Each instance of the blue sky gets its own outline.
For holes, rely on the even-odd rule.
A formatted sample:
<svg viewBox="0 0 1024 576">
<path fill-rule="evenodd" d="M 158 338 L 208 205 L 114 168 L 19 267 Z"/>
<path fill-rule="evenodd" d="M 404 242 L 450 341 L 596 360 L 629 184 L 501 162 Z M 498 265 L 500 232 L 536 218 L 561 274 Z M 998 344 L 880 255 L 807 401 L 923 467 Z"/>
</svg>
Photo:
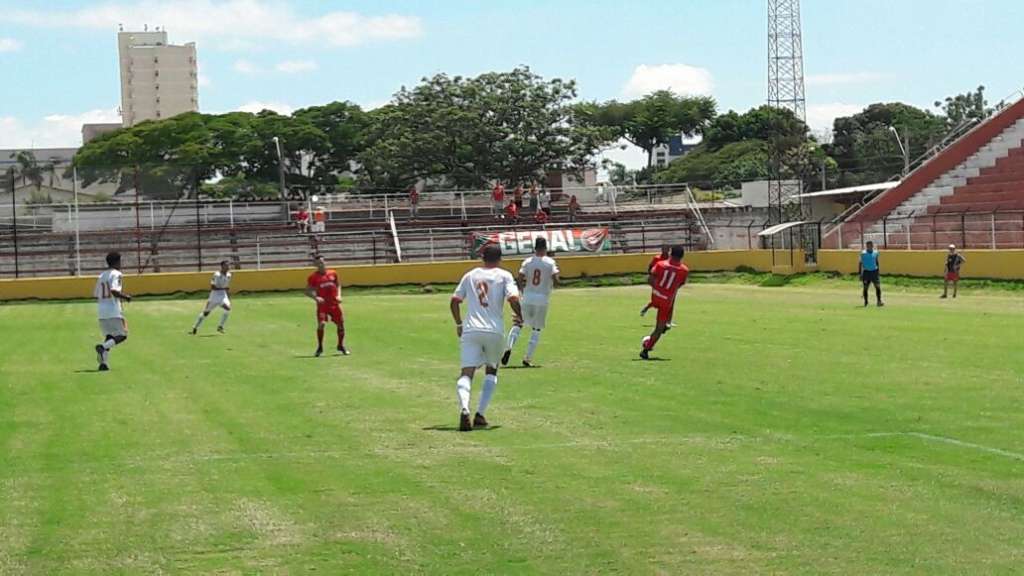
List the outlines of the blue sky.
<svg viewBox="0 0 1024 576">
<path fill-rule="evenodd" d="M 574 0 L 463 1 L 143 0 L 21 2 L 0 0 L 0 65 L 6 86 L 0 93 L 0 147 L 78 145 L 81 121 L 115 121 L 119 95 L 115 31 L 118 23 L 167 27 L 172 43 L 197 42 L 201 70 L 200 107 L 205 113 L 269 106 L 282 111 L 343 98 L 371 107 L 384 102 L 400 87 L 437 72 L 468 75 L 525 64 L 544 76 L 576 78 L 582 99 L 626 98 L 657 87 L 714 95 L 722 109 L 744 110 L 766 99 L 766 0 L 682 0 L 670 1 Z M 802 7 L 809 124 L 820 130 L 836 115 L 844 115 L 877 101 L 902 101 L 925 107 L 938 98 L 985 84 L 993 102 L 1024 86 L 1021 25 L 1024 20 L 1024 3 L 1019 0 L 804 0 Z M 628 151 L 623 157 L 635 163 L 636 154 Z"/>
</svg>

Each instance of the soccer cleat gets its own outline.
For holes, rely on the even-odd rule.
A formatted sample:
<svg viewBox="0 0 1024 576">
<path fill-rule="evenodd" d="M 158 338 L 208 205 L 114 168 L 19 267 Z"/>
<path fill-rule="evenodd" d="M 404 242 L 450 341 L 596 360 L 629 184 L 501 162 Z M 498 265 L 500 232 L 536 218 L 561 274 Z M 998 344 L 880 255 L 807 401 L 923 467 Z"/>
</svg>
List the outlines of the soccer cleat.
<svg viewBox="0 0 1024 576">
<path fill-rule="evenodd" d="M 314 355 L 315 357 L 319 357 L 323 354 L 323 350 L 322 347 L 318 347 L 315 352 Z"/>
<path fill-rule="evenodd" d="M 877 301 L 877 306 L 879 307 L 883 307 L 886 305 L 883 302 L 879 301 L 878 303 Z"/>
<path fill-rule="evenodd" d="M 640 314 L 641 317 L 645 317 L 645 316 L 648 311 L 648 307 L 647 309 L 646 307 L 641 309 Z"/>
<path fill-rule="evenodd" d="M 940 297 L 940 299 L 946 299 L 947 297 L 947 295 L 946 294 L 942 294 Z"/>
<path fill-rule="evenodd" d="M 645 360 L 649 360 L 649 350 L 647 349 L 642 349 L 639 355 L 641 359 Z"/>
<path fill-rule="evenodd" d="M 190 332 L 190 335 L 196 335 L 197 333 L 197 328 L 192 328 Z"/>
<path fill-rule="evenodd" d="M 98 371 L 108 371 L 109 369 L 106 363 L 101 363 L 98 368 Z"/>
<path fill-rule="evenodd" d="M 225 334 L 225 330 L 223 326 L 218 326 L 217 331 L 217 332 L 221 334 Z"/>
<path fill-rule="evenodd" d="M 478 412 L 475 415 L 472 424 L 473 428 L 486 428 L 489 426 L 488 422 L 484 416 Z"/>
<path fill-rule="evenodd" d="M 473 425 L 470 419 L 468 412 L 464 412 L 460 414 L 460 418 L 459 431 L 470 431 L 473 429 Z"/>
<path fill-rule="evenodd" d="M 511 353 L 511 349 L 507 349 L 504 353 L 501 358 L 501 362 L 502 366 L 507 366 L 508 362 L 509 362 Z"/>
<path fill-rule="evenodd" d="M 341 346 L 337 347 L 337 352 L 342 355 L 346 356 L 350 355 L 350 353 L 344 346 Z"/>
<path fill-rule="evenodd" d="M 104 355 L 105 349 L 102 345 L 98 344 L 94 347 L 97 354 L 97 364 L 102 365 L 104 364 Z"/>
<path fill-rule="evenodd" d="M 525 359 L 523 360 L 522 361 L 522 366 L 526 368 L 530 368 L 534 367 L 530 361 Z"/>
</svg>

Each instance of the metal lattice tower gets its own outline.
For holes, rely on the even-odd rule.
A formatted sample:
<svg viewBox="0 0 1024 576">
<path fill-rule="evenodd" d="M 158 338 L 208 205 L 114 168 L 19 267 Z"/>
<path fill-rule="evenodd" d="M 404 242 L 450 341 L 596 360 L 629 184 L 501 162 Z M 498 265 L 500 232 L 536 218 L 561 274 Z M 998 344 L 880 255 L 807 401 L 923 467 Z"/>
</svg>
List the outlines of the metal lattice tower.
<svg viewBox="0 0 1024 576">
<path fill-rule="evenodd" d="M 801 120 L 806 120 L 800 5 L 799 0 L 768 0 L 768 68 L 769 72 L 768 95 L 768 102 L 770 106 L 789 109 Z"/>
</svg>

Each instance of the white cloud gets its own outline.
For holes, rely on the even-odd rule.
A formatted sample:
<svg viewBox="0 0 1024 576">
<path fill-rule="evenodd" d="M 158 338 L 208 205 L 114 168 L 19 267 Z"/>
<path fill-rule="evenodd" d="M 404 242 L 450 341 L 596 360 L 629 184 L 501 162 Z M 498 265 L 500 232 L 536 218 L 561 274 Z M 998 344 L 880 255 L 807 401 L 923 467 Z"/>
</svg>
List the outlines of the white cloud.
<svg viewBox="0 0 1024 576">
<path fill-rule="evenodd" d="M 276 102 L 250 101 L 238 107 L 236 111 L 256 113 L 266 110 L 270 110 L 283 115 L 290 115 L 295 109 L 295 107 L 284 103 Z"/>
<path fill-rule="evenodd" d="M 309 60 L 290 60 L 279 62 L 275 67 L 275 69 L 280 72 L 289 74 L 313 71 L 317 70 L 319 67 L 316 61 Z"/>
<path fill-rule="evenodd" d="M 884 74 L 871 72 L 856 72 L 852 73 L 842 73 L 826 74 L 808 75 L 805 79 L 806 85 L 811 86 L 825 86 L 838 85 L 865 84 L 879 81 L 888 77 Z"/>
<path fill-rule="evenodd" d="M 622 95 L 627 98 L 637 98 L 658 90 L 671 90 L 680 95 L 711 95 L 714 85 L 711 73 L 706 69 L 683 64 L 672 64 L 648 65 L 644 64 L 636 67 L 632 75 L 622 90 Z"/>
<path fill-rule="evenodd" d="M 200 40 L 229 49 L 236 49 L 240 46 L 260 46 L 269 41 L 336 46 L 352 46 L 374 41 L 389 41 L 419 37 L 424 30 L 420 19 L 414 16 L 391 14 L 372 16 L 350 11 L 334 11 L 311 17 L 299 14 L 286 2 L 270 0 L 182 0 L 171 2 L 159 0 L 131 0 L 127 1 L 107 1 L 77 9 L 6 9 L 0 12 L 0 22 L 37 27 L 90 29 L 110 31 L 121 25 L 130 30 L 141 29 L 145 25 L 166 27 L 177 39 Z"/>
<path fill-rule="evenodd" d="M 197 79 L 197 83 L 199 87 L 209 87 L 212 83 L 211 79 L 206 75 L 200 72 Z"/>
<path fill-rule="evenodd" d="M 76 147 L 81 145 L 81 126 L 86 123 L 120 123 L 121 119 L 116 110 L 93 109 L 79 114 L 52 114 L 36 121 L 26 122 L 14 117 L 0 117 L 0 148 L 19 148 Z"/>
<path fill-rule="evenodd" d="M 831 131 L 834 119 L 838 117 L 849 116 L 860 112 L 864 109 L 864 105 L 844 103 L 828 103 L 807 106 L 806 111 L 807 124 L 814 132 Z"/>
<path fill-rule="evenodd" d="M 10 52 L 14 52 L 19 51 L 22 47 L 22 43 L 12 38 L 0 38 L 0 53 Z"/>
<path fill-rule="evenodd" d="M 256 74 L 259 70 L 257 66 L 251 62 L 244 59 L 240 59 L 235 62 L 233 66 L 234 70 L 240 73 L 248 75 Z"/>
</svg>

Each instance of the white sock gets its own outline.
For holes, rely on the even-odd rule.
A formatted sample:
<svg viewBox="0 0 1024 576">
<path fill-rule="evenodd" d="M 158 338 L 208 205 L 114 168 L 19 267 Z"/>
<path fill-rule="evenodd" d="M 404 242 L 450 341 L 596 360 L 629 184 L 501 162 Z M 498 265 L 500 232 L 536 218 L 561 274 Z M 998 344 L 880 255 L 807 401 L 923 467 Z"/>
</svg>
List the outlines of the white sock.
<svg viewBox="0 0 1024 576">
<path fill-rule="evenodd" d="M 108 339 L 104 341 L 102 345 L 104 349 L 108 351 L 113 348 L 116 344 L 116 341 L 113 339 Z"/>
<path fill-rule="evenodd" d="M 194 324 L 193 329 L 198 329 L 198 328 L 201 324 L 205 318 L 205 314 L 201 313 L 202 314 L 199 314 L 195 323 Z"/>
<path fill-rule="evenodd" d="M 531 360 L 539 342 L 541 331 L 537 329 L 534 329 L 531 334 L 526 353 L 524 358 L 527 362 Z"/>
<path fill-rule="evenodd" d="M 489 374 L 485 376 L 483 388 L 479 399 L 479 403 L 477 411 L 479 414 L 484 415 L 495 390 L 497 383 L 497 375 L 491 375 Z"/>
<path fill-rule="evenodd" d="M 219 328 L 223 328 L 225 325 L 228 319 L 230 312 L 230 311 L 225 310 L 222 315 L 219 324 Z"/>
<path fill-rule="evenodd" d="M 460 404 L 460 407 L 463 413 L 469 413 L 470 396 L 472 379 L 467 376 L 461 376 L 457 381 L 457 393 Z"/>
<path fill-rule="evenodd" d="M 508 336 L 506 350 L 511 350 L 514 346 L 520 334 L 521 328 L 520 326 L 513 326 L 510 330 Z"/>
</svg>

